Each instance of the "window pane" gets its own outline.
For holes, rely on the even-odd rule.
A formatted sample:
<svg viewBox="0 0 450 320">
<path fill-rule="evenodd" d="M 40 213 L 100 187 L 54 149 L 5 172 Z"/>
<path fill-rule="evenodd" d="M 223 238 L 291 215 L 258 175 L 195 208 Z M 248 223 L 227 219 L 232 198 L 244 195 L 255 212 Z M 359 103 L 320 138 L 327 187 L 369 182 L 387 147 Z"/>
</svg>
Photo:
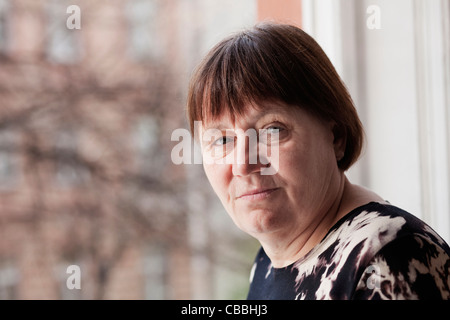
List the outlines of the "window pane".
<svg viewBox="0 0 450 320">
<path fill-rule="evenodd" d="M 73 63 L 78 61 L 80 57 L 80 51 L 77 37 L 79 32 L 75 29 L 68 29 L 66 25 L 69 14 L 66 13 L 67 7 L 71 5 L 70 1 L 62 0 L 53 0 L 48 3 L 47 10 L 47 45 L 46 50 L 48 59 L 53 62 L 60 63 Z"/>
<path fill-rule="evenodd" d="M 162 14 L 160 10 L 162 6 L 160 0 L 137 0 L 128 2 L 126 11 L 129 29 L 129 54 L 131 58 L 136 60 L 153 59 L 157 59 L 163 57 L 164 51 L 163 38 L 158 27 L 159 21 L 159 16 Z"/>
<path fill-rule="evenodd" d="M 7 49 L 8 41 L 8 14 L 10 7 L 9 1 L 7 0 L 0 0 L 0 51 L 4 51 Z"/>
</svg>

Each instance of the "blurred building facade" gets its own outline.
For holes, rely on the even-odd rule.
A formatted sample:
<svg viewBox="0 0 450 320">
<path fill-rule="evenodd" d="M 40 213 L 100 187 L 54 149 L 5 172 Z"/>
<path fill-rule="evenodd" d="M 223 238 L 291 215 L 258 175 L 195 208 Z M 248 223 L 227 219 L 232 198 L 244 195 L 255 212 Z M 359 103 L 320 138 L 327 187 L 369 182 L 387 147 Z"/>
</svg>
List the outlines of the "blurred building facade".
<svg viewBox="0 0 450 320">
<path fill-rule="evenodd" d="M 168 133 L 163 130 L 182 124 L 180 83 L 173 78 L 171 60 L 175 59 L 172 38 L 173 3 L 158 1 L 25 1 L 1 1 L 2 60 L 0 65 L 1 99 L 1 184 L 0 201 L 1 231 L 0 288 L 1 298 L 42 298 L 46 299 L 75 298 L 188 298 L 190 293 L 189 278 L 171 268 L 189 264 L 189 248 L 186 239 L 186 213 L 179 195 L 185 183 L 182 170 L 165 160 L 171 151 L 163 139 Z M 82 290 L 69 290 L 66 285 L 68 265 L 80 265 Z M 71 29 L 67 24 L 71 13 L 66 9 L 75 4 L 81 9 L 81 29 Z M 152 39 L 140 40 L 139 35 Z"/>
</svg>

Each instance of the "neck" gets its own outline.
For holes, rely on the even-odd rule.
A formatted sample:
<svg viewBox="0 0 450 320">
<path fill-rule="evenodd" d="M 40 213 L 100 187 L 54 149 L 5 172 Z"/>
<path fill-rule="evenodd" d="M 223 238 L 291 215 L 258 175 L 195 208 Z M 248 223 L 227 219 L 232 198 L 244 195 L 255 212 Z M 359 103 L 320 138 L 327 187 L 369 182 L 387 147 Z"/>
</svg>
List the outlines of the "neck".
<svg viewBox="0 0 450 320">
<path fill-rule="evenodd" d="M 291 229 L 274 234 L 259 240 L 270 259 L 273 266 L 277 268 L 286 267 L 304 256 L 322 240 L 330 229 L 340 218 L 346 214 L 340 207 L 348 208 L 348 205 L 342 202 L 349 198 L 345 195 L 351 185 L 348 181 L 343 173 L 342 174 L 340 181 L 330 200 L 328 200 L 323 208 L 317 208 L 316 212 L 311 212 L 304 215 L 310 219 L 302 219 L 303 224 L 295 226 Z"/>
</svg>

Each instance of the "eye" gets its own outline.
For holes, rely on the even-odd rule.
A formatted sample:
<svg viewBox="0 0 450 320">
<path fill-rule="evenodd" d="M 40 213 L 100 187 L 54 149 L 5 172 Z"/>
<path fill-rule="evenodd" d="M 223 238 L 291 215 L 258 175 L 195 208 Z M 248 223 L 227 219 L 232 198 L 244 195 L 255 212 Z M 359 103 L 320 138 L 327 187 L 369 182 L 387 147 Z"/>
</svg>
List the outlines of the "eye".
<svg viewBox="0 0 450 320">
<path fill-rule="evenodd" d="M 264 129 L 260 130 L 260 136 L 268 135 L 279 134 L 285 130 L 283 126 L 275 124 L 265 127 Z"/>
<path fill-rule="evenodd" d="M 268 134 L 280 133 L 283 129 L 284 130 L 281 126 L 274 125 L 272 126 L 271 126 L 265 129 L 266 130 Z"/>
<path fill-rule="evenodd" d="M 282 125 L 275 123 L 274 123 L 270 125 L 259 131 L 259 141 L 262 143 L 269 144 L 278 143 L 280 139 L 281 139 L 285 136 L 286 128 Z"/>
<path fill-rule="evenodd" d="M 215 146 L 221 146 L 231 142 L 235 140 L 233 139 L 235 138 L 231 137 L 224 136 L 214 141 L 212 145 Z"/>
</svg>

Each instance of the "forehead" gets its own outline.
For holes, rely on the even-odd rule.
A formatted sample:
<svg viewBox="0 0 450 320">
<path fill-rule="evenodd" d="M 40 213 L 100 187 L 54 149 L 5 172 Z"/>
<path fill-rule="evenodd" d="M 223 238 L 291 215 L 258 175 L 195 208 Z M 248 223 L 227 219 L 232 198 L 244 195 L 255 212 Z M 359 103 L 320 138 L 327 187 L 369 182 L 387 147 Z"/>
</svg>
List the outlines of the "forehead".
<svg viewBox="0 0 450 320">
<path fill-rule="evenodd" d="M 211 128 L 220 129 L 224 129 L 250 125 L 256 123 L 260 119 L 272 115 L 287 115 L 298 108 L 290 106 L 280 102 L 264 102 L 260 103 L 256 103 L 248 104 L 242 108 L 243 112 L 240 114 L 232 114 L 228 111 L 221 114 L 213 118 L 209 117 L 203 120 L 202 125 L 202 129 L 206 130 Z"/>
</svg>

